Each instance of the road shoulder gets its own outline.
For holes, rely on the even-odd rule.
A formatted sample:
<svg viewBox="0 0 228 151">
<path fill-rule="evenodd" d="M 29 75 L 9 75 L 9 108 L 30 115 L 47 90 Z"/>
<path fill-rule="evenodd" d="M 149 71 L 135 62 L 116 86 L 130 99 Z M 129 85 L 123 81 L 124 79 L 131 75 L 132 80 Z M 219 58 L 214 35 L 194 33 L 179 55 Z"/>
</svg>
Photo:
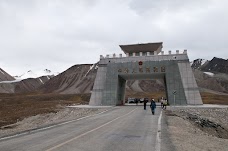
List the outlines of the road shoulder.
<svg viewBox="0 0 228 151">
<path fill-rule="evenodd" d="M 170 150 L 174 151 L 175 149 L 175 148 L 171 140 L 170 132 L 169 131 L 168 118 L 164 111 L 163 112 L 161 122 L 161 151 L 172 151 Z"/>
<path fill-rule="evenodd" d="M 216 128 L 216 124 L 218 127 L 219 125 L 224 126 L 222 123 L 216 123 L 213 119 L 213 117 L 221 118 L 220 120 L 216 119 L 217 122 L 222 121 L 226 121 L 228 117 L 224 115 L 227 114 L 227 109 L 202 109 L 198 108 L 200 109 L 176 109 L 175 111 L 171 110 L 167 110 L 166 113 L 167 129 L 169 137 L 170 135 L 170 140 L 173 145 L 174 146 L 176 151 L 193 151 L 191 150 L 198 151 L 204 151 L 213 150 L 226 151 L 228 147 L 228 139 L 222 138 L 224 136 L 220 136 L 217 134 L 213 132 L 217 132 L 218 132 L 219 128 Z M 220 116 L 223 115 L 225 116 Z"/>
</svg>

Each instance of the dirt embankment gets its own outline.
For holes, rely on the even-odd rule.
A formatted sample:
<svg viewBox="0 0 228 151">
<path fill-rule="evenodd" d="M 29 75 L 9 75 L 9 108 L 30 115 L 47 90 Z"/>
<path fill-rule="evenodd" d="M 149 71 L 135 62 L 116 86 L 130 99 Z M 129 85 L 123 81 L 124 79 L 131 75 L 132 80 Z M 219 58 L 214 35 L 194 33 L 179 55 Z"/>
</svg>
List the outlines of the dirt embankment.
<svg viewBox="0 0 228 151">
<path fill-rule="evenodd" d="M 22 120 L 27 117 L 34 116 L 39 114 L 50 113 L 56 113 L 65 107 L 65 106 L 75 104 L 88 104 L 90 96 L 90 94 L 38 94 L 0 94 L 0 127 L 11 124 L 15 123 Z"/>
<path fill-rule="evenodd" d="M 170 134 L 172 142 L 174 145 L 177 151 L 212 151 L 217 150 L 222 151 L 226 151 L 228 147 L 228 108 L 219 109 L 199 108 L 187 108 L 183 109 L 167 110 L 166 113 L 168 121 L 168 130 Z"/>
<path fill-rule="evenodd" d="M 211 93 L 207 92 L 201 92 L 201 96 L 204 104 L 215 104 L 228 105 L 228 95 L 224 95 Z"/>
<path fill-rule="evenodd" d="M 64 108 L 55 113 L 46 113 L 40 114 L 26 118 L 16 123 L 0 127 L 0 137 L 2 137 L 18 133 L 26 131 L 30 131 L 35 129 L 53 125 L 64 122 L 77 119 L 83 117 L 92 115 L 108 110 L 104 108 L 97 109 L 99 108 L 72 108 L 66 107 L 68 108 Z"/>
<path fill-rule="evenodd" d="M 2 137 L 13 134 L 34 129 L 51 125 L 75 119 L 82 117 L 96 114 L 106 110 L 106 109 L 82 108 L 70 108 L 65 106 L 71 105 L 88 104 L 90 96 L 90 94 L 0 94 L 0 137 Z"/>
</svg>

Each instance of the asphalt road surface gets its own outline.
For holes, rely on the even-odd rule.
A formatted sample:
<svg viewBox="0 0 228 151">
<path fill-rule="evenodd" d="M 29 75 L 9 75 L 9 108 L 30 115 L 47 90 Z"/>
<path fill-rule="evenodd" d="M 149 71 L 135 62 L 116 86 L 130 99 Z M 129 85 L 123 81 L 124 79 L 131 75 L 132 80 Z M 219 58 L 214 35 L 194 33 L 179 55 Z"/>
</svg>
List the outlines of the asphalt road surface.
<svg viewBox="0 0 228 151">
<path fill-rule="evenodd" d="M 59 151 L 155 151 L 156 145 L 158 141 L 156 141 L 158 129 L 158 121 L 161 110 L 158 106 L 155 115 L 152 115 L 149 107 L 147 107 L 147 110 L 143 110 L 143 106 L 122 106 L 120 107 L 115 107 L 108 111 L 104 113 L 86 118 L 66 124 L 48 129 L 21 136 L 0 141 L 0 151 Z"/>
</svg>

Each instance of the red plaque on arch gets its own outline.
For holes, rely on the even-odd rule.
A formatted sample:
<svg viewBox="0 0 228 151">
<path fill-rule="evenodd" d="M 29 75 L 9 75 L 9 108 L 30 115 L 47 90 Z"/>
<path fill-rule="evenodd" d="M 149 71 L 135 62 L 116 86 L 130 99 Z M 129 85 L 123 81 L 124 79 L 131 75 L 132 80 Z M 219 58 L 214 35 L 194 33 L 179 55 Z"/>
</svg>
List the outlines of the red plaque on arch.
<svg viewBox="0 0 228 151">
<path fill-rule="evenodd" d="M 144 62 L 140 61 L 138 63 L 140 66 L 144 64 L 142 63 Z"/>
</svg>

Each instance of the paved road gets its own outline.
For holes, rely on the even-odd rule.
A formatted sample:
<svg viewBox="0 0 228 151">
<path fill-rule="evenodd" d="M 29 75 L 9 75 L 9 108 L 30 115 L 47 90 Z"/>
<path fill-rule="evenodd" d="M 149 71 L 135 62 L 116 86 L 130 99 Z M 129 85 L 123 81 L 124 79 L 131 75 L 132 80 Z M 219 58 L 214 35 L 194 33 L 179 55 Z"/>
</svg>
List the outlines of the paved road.
<svg viewBox="0 0 228 151">
<path fill-rule="evenodd" d="M 161 110 L 160 108 L 157 108 L 156 115 L 152 115 L 149 108 L 145 111 L 142 106 L 125 106 L 121 107 L 116 107 L 105 113 L 87 118 L 64 125 L 59 126 L 45 130 L 14 138 L 6 140 L 0 141 L 0 151 L 38 151 L 42 150 L 47 151 L 91 151 L 146 151 L 150 150 L 151 151 L 155 150 L 157 132 L 158 124 L 158 120 Z"/>
</svg>

